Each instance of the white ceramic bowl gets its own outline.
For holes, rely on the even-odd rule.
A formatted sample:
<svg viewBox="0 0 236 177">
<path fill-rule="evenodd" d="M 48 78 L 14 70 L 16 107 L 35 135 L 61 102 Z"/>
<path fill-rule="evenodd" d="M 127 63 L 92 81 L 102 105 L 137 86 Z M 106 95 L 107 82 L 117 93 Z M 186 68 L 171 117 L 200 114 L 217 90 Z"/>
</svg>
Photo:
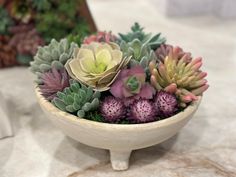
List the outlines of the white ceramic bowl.
<svg viewBox="0 0 236 177">
<path fill-rule="evenodd" d="M 183 111 L 169 118 L 162 120 L 154 122 L 141 124 L 130 124 L 126 125 L 118 124 L 101 123 L 80 118 L 70 114 L 62 111 L 57 108 L 52 104 L 45 99 L 40 93 L 38 88 L 35 89 L 39 104 L 46 114 L 49 119 L 68 136 L 80 142 L 90 146 L 104 149 L 108 149 L 110 152 L 110 157 L 113 169 L 116 170 L 124 170 L 128 168 L 129 164 L 129 158 L 132 150 L 139 149 L 151 146 L 162 142 L 168 139 L 176 134 L 191 118 L 197 109 L 201 101 L 201 97 L 195 102 L 189 106 Z"/>
</svg>

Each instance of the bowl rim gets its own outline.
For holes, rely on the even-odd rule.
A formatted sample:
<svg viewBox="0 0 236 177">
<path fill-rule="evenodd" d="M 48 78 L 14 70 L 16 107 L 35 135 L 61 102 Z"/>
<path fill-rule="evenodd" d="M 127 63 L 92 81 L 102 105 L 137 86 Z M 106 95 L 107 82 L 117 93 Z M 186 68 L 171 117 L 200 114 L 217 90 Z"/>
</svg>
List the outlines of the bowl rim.
<svg viewBox="0 0 236 177">
<path fill-rule="evenodd" d="M 196 111 L 202 99 L 202 96 L 198 96 L 198 100 L 193 102 L 186 108 L 182 111 L 175 115 L 168 118 L 152 122 L 136 124 L 116 124 L 101 122 L 94 121 L 78 117 L 69 113 L 62 111 L 58 108 L 53 105 L 52 103 L 45 99 L 45 97 L 41 95 L 41 94 L 40 90 L 38 86 L 36 86 L 35 89 L 36 96 L 38 100 L 40 105 L 49 112 L 54 115 L 59 119 L 61 119 L 69 121 L 74 124 L 78 124 L 86 126 L 91 126 L 95 128 L 109 129 L 118 130 L 116 129 L 121 129 L 127 131 L 135 129 L 139 128 L 138 129 L 140 130 L 145 129 L 153 129 L 159 127 L 165 127 L 178 122 L 182 120 L 187 118 Z"/>
</svg>

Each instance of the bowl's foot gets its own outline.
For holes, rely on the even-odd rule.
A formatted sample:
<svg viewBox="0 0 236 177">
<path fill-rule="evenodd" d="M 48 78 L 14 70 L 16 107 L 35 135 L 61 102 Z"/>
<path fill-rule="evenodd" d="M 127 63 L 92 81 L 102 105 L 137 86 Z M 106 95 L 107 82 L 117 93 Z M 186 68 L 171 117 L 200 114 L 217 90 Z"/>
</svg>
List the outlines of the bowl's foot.
<svg viewBox="0 0 236 177">
<path fill-rule="evenodd" d="M 131 150 L 125 151 L 120 151 L 110 150 L 110 158 L 112 166 L 113 169 L 116 170 L 124 170 L 128 169 L 129 165 L 129 157 L 130 159 Z"/>
</svg>

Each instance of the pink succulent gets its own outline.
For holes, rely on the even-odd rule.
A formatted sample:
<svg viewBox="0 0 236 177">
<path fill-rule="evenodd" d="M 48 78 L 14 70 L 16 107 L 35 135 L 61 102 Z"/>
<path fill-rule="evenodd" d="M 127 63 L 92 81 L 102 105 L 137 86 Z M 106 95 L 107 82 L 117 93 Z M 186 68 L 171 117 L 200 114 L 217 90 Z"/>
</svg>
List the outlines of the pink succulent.
<svg viewBox="0 0 236 177">
<path fill-rule="evenodd" d="M 145 82 L 146 78 L 146 74 L 144 70 L 141 66 L 136 66 L 130 69 L 123 69 L 118 76 L 116 80 L 112 85 L 110 89 L 111 94 L 115 97 L 118 98 L 122 99 L 125 101 L 125 105 L 127 106 L 133 103 L 133 101 L 138 99 L 141 98 L 148 99 L 152 99 L 154 94 L 155 94 L 155 90 L 150 84 Z"/>
<path fill-rule="evenodd" d="M 105 31 L 103 32 L 98 32 L 97 34 L 93 35 L 91 35 L 85 38 L 83 42 L 85 44 L 90 44 L 92 42 L 115 42 L 117 39 L 117 37 L 110 32 L 105 32 Z"/>
<path fill-rule="evenodd" d="M 63 88 L 69 87 L 69 76 L 66 71 L 67 70 L 63 69 L 58 70 L 55 68 L 53 68 L 47 72 L 43 73 L 43 74 L 41 77 L 43 84 L 41 85 L 39 85 L 40 90 L 42 94 L 46 99 L 51 101 L 56 95 L 58 91 L 62 91 L 65 89 Z"/>
</svg>

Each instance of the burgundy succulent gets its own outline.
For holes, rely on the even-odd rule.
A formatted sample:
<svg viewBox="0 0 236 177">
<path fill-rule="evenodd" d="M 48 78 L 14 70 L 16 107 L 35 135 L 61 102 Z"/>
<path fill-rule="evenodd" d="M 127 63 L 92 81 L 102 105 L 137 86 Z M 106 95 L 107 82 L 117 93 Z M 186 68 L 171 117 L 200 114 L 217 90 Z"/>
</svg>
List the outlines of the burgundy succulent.
<svg viewBox="0 0 236 177">
<path fill-rule="evenodd" d="M 148 99 L 152 99 L 154 94 L 155 94 L 155 90 L 150 84 L 145 82 L 146 78 L 146 74 L 144 70 L 141 66 L 138 65 L 130 69 L 123 69 L 120 73 L 115 81 L 112 85 L 110 89 L 111 94 L 115 97 L 124 100 L 125 104 L 128 105 L 132 104 L 134 100 L 136 100 L 140 98 Z"/>
<path fill-rule="evenodd" d="M 43 40 L 38 33 L 31 24 L 27 24 L 29 25 L 23 25 L 15 26 L 10 28 L 10 31 L 13 35 L 12 39 L 10 40 L 9 45 L 15 48 L 16 48 L 17 52 L 22 55 L 35 55 L 39 46 L 44 45 L 44 41 Z"/>
<path fill-rule="evenodd" d="M 62 91 L 65 89 L 63 88 L 69 87 L 69 75 L 68 75 L 66 70 L 64 69 L 57 70 L 56 68 L 53 68 L 47 72 L 43 73 L 43 74 L 41 77 L 43 84 L 38 86 L 40 89 L 42 94 L 46 99 L 51 101 L 56 95 L 58 91 Z"/>
<path fill-rule="evenodd" d="M 145 99 L 139 99 L 134 102 L 130 108 L 128 116 L 130 120 L 132 120 L 137 123 L 144 123 L 154 121 L 156 118 L 156 112 L 153 105 L 153 102 L 149 100 Z"/>
<path fill-rule="evenodd" d="M 85 38 L 83 42 L 85 44 L 90 44 L 92 42 L 115 42 L 117 39 L 117 37 L 110 32 L 100 32 L 102 31 L 99 32 L 95 35 L 91 35 Z"/>
<path fill-rule="evenodd" d="M 113 123 L 117 122 L 125 116 L 126 111 L 125 107 L 123 103 L 120 99 L 111 96 L 107 96 L 100 104 L 100 110 L 101 114 L 107 122 L 111 122 Z"/>
<path fill-rule="evenodd" d="M 155 53 L 158 59 L 162 62 L 164 62 L 164 60 L 171 50 L 173 50 L 174 55 L 178 56 L 178 59 L 181 59 L 185 54 L 186 56 L 186 61 L 189 62 L 192 60 L 191 53 L 185 52 L 184 52 L 182 48 L 178 47 L 175 47 L 175 49 L 172 45 L 166 44 L 161 44 L 161 46 L 160 47 L 156 49 Z"/>
<path fill-rule="evenodd" d="M 156 96 L 154 100 L 154 106 L 157 112 L 160 117 L 168 117 L 172 116 L 176 112 L 178 103 L 176 98 L 175 95 L 164 91 L 159 91 L 156 95 Z"/>
</svg>

